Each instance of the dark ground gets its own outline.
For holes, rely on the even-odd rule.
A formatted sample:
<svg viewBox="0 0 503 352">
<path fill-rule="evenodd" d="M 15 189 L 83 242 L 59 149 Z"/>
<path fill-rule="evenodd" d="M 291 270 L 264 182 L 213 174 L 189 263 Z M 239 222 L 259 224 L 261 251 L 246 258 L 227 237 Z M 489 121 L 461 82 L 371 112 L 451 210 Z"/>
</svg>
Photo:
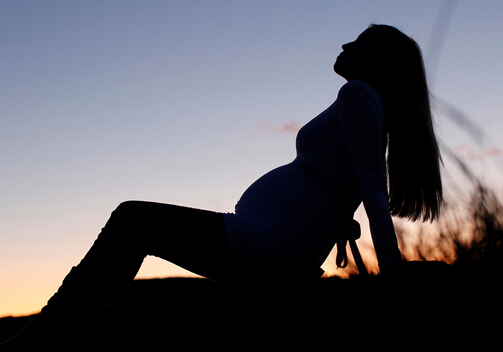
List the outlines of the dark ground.
<svg viewBox="0 0 503 352">
<path fill-rule="evenodd" d="M 503 310 L 501 273 L 492 272 L 474 265 L 469 267 L 453 267 L 437 262 L 414 262 L 405 271 L 389 278 L 379 276 L 353 277 L 348 279 L 328 278 L 310 284 L 287 281 L 276 287 L 246 284 L 238 285 L 221 285 L 208 280 L 176 278 L 134 281 L 114 306 L 111 318 L 102 330 L 90 333 L 83 345 L 87 351 L 128 349 L 136 347 L 157 349 L 178 346 L 175 350 L 189 350 L 212 347 L 231 351 L 255 348 L 262 350 L 283 350 L 305 346 L 310 350 L 343 343 L 359 350 L 365 346 L 400 346 L 407 350 L 419 344 L 452 350 L 456 346 L 467 347 L 470 342 L 480 350 L 483 344 L 498 342 L 503 333 L 501 315 Z M 23 328 L 32 317 L 0 318 L 0 340 L 6 340 Z"/>
</svg>

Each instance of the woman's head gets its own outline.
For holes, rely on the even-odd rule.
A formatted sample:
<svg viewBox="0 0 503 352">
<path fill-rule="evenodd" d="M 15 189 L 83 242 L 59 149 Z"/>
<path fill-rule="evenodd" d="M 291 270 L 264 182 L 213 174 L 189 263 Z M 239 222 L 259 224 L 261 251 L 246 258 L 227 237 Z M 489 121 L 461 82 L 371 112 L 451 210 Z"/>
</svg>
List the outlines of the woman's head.
<svg viewBox="0 0 503 352">
<path fill-rule="evenodd" d="M 430 99 L 421 51 L 417 43 L 397 29 L 387 25 L 371 25 L 353 42 L 343 45 L 343 51 L 334 65 L 334 70 L 348 80 L 360 80 L 370 85 L 382 96 L 387 130 L 388 143 L 387 166 L 389 186 L 389 201 L 392 214 L 413 219 L 432 219 L 438 216 L 443 197 L 440 170 L 441 158 L 433 127 L 430 104 Z"/>
<path fill-rule="evenodd" d="M 394 27 L 386 25 L 378 25 L 372 24 L 353 41 L 342 46 L 343 51 L 338 57 L 334 65 L 335 72 L 348 80 L 358 80 L 369 84 L 381 94 L 385 96 L 388 90 L 393 90 L 393 85 L 399 84 L 408 80 L 415 80 L 424 75 L 424 66 L 420 49 L 415 41 Z"/>
</svg>

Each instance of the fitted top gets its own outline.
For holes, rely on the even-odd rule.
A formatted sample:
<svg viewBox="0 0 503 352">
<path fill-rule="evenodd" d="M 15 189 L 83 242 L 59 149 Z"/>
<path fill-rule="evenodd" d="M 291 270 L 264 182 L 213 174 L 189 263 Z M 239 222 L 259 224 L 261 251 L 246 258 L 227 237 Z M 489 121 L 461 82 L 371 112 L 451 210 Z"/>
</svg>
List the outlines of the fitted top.
<svg viewBox="0 0 503 352">
<path fill-rule="evenodd" d="M 357 207 L 363 202 L 369 220 L 373 242 L 380 265 L 392 265 L 401 259 L 388 205 L 385 165 L 385 141 L 386 131 L 382 100 L 379 94 L 367 84 L 359 81 L 350 81 L 341 88 L 335 102 L 324 111 L 301 128 L 296 139 L 297 157 L 290 163 L 270 171 L 256 181 L 245 191 L 236 205 L 234 213 L 223 214 L 230 247 L 239 271 L 246 272 L 268 268 L 288 269 L 293 266 L 321 266 L 335 244 L 345 225 L 352 218 Z M 298 164 L 307 163 L 332 181 L 338 187 L 338 193 L 329 189 Z"/>
</svg>

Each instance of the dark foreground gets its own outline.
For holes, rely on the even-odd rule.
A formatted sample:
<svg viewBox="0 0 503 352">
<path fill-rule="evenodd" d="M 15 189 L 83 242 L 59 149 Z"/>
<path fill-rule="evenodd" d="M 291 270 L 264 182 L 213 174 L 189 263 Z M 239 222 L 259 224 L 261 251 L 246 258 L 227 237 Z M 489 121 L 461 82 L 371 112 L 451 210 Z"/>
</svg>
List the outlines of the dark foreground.
<svg viewBox="0 0 503 352">
<path fill-rule="evenodd" d="M 401 347 L 406 350 L 424 343 L 424 347 L 447 348 L 474 346 L 480 348 L 487 344 L 496 342 L 499 350 L 499 337 L 502 332 L 503 291 L 501 273 L 472 265 L 468 268 L 454 267 L 434 262 L 411 263 L 406 271 L 389 278 L 378 276 L 354 277 L 349 279 L 329 278 L 307 284 L 289 280 L 275 286 L 261 286 L 249 284 L 233 285 L 222 285 L 203 279 L 185 279 L 179 278 L 135 281 L 115 304 L 111 319 L 101 328 L 84 335 L 80 350 L 89 351 L 131 349 L 160 349 L 189 350 L 212 347 L 232 351 L 255 349 L 270 351 L 291 349 L 344 348 L 358 349 L 374 346 Z M 10 339 L 34 317 L 0 318 L 0 341 Z"/>
</svg>

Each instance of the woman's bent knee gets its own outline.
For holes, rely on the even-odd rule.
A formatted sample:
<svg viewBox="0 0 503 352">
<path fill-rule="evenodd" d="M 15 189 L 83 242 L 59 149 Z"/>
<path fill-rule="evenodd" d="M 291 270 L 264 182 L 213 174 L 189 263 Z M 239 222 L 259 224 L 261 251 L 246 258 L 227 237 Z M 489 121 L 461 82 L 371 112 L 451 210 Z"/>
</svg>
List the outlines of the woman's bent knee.
<svg viewBox="0 0 503 352">
<path fill-rule="evenodd" d="M 117 240 L 128 241 L 133 239 L 138 231 L 141 220 L 141 216 L 139 214 L 139 210 L 141 206 L 138 201 L 125 201 L 120 204 L 112 213 L 102 231 L 101 237 L 111 237 Z"/>
<path fill-rule="evenodd" d="M 112 222 L 115 226 L 120 225 L 120 227 L 131 226 L 136 222 L 141 215 L 141 210 L 145 202 L 129 200 L 130 201 L 125 201 L 119 204 L 119 205 L 112 213 L 108 223 Z"/>
<path fill-rule="evenodd" d="M 121 213 L 119 214 L 126 215 L 131 215 L 135 210 L 136 209 L 140 208 L 143 203 L 145 203 L 146 202 L 132 200 L 128 200 L 121 203 L 119 205 L 113 212 L 112 214 Z"/>
</svg>

